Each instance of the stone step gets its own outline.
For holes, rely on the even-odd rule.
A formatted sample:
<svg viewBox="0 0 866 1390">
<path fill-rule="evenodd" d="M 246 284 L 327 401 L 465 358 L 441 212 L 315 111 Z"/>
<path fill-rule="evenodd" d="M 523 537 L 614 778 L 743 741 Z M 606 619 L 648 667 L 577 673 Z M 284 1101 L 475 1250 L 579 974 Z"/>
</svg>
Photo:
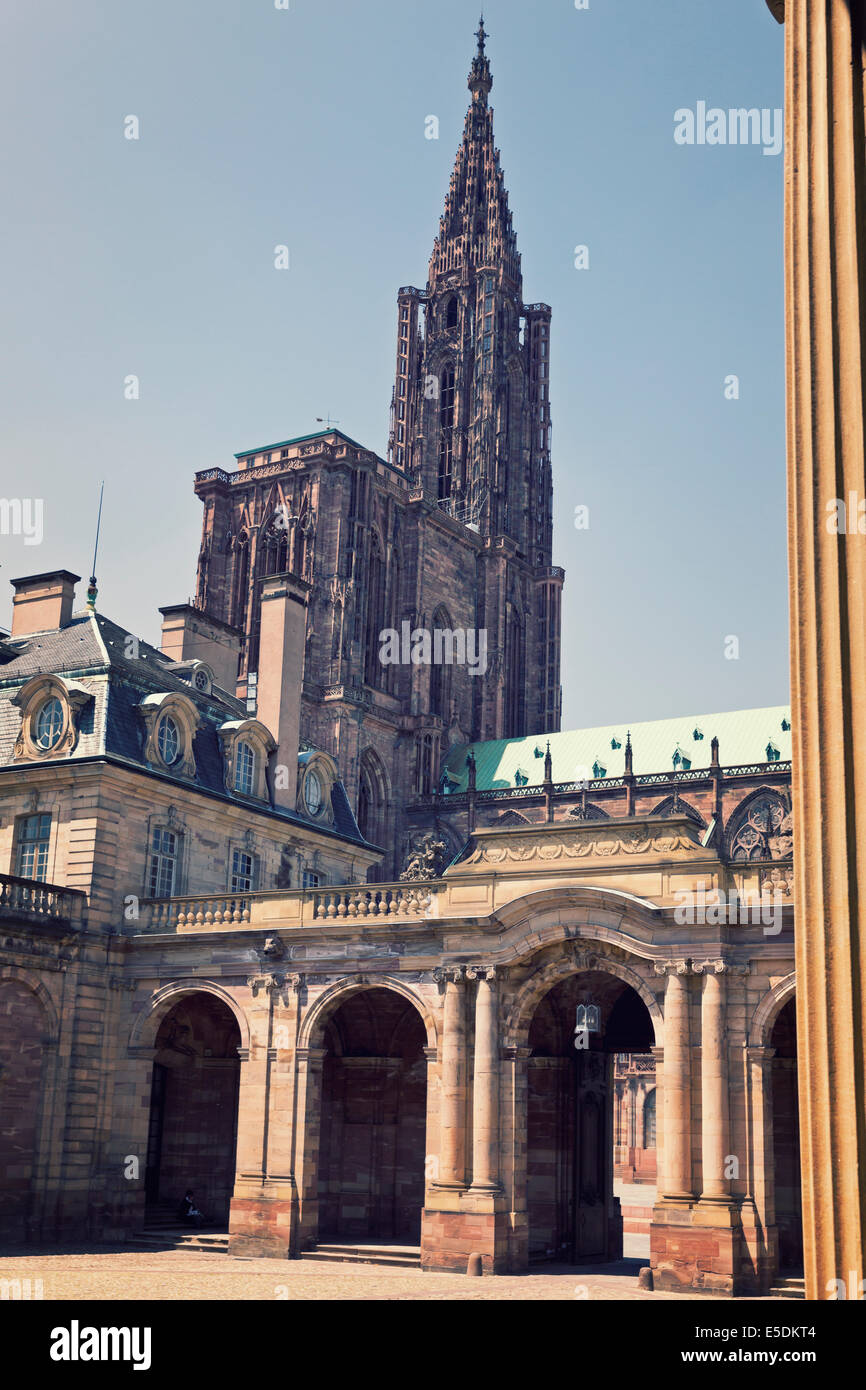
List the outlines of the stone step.
<svg viewBox="0 0 866 1390">
<path fill-rule="evenodd" d="M 153 1249 L 178 1248 L 227 1254 L 229 1242 L 228 1234 L 223 1232 L 191 1231 L 186 1230 L 180 1231 L 176 1228 L 162 1230 L 149 1228 L 131 1237 L 128 1243 Z"/>
<path fill-rule="evenodd" d="M 781 1279 L 769 1291 L 770 1296 L 793 1299 L 805 1299 L 805 1285 L 803 1277 L 790 1277 Z"/>
<path fill-rule="evenodd" d="M 420 1268 L 420 1247 L 365 1244 L 358 1245 L 330 1243 L 324 1244 L 319 1243 L 314 1249 L 302 1252 L 301 1259 L 333 1263 L 356 1263 L 373 1264 L 404 1268 Z"/>
</svg>

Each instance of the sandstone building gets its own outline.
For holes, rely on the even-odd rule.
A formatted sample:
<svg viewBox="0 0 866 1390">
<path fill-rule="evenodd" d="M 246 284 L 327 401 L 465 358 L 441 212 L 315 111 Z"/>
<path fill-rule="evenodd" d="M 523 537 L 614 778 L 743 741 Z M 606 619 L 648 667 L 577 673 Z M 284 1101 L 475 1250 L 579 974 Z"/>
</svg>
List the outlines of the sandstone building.
<svg viewBox="0 0 866 1390">
<path fill-rule="evenodd" d="M 93 611 L 75 612 L 68 573 L 17 580 L 11 635 L 0 644 L 0 1160 L 7 1237 L 132 1239 L 191 1185 L 234 1254 L 297 1258 L 389 1246 L 391 1259 L 458 1271 L 478 1252 L 486 1274 L 617 1257 L 624 1232 L 613 1169 L 637 1169 L 637 1120 L 647 1140 L 646 1094 L 617 1125 L 616 1084 L 653 1060 L 657 1183 L 649 1242 L 656 1285 L 725 1295 L 766 1289 L 799 1259 L 790 716 L 785 707 L 559 732 L 559 592 L 563 574 L 550 565 L 549 310 L 521 304 L 520 269 L 486 103 L 491 82 L 482 27 L 470 77 L 471 108 L 425 290 L 399 293 L 398 366 L 387 460 L 333 431 L 242 454 L 236 472 L 208 471 L 195 482 L 206 509 L 195 605 L 166 608 L 159 652 Z M 381 665 L 378 634 L 408 624 L 488 631 L 492 663 L 483 679 L 458 666 Z"/>
<path fill-rule="evenodd" d="M 455 743 L 558 730 L 560 718 L 560 601 L 564 572 L 553 565 L 550 381 L 550 307 L 524 303 L 521 265 L 488 103 L 492 82 L 482 23 L 469 81 L 472 98 L 424 288 L 398 291 L 396 372 L 387 460 L 334 430 L 241 452 L 234 472 L 212 467 L 195 476 L 204 511 L 195 603 L 204 613 L 242 630 L 238 693 L 246 699 L 259 671 L 261 585 L 273 572 L 290 570 L 310 582 L 301 735 L 338 761 L 362 832 L 387 850 L 383 873 L 396 877 L 409 847 L 402 800 L 410 793 L 427 794 L 435 787 L 441 762 Z M 379 633 L 407 622 L 412 629 L 484 632 L 489 653 L 485 673 L 473 676 L 466 664 L 382 665 Z"/>
</svg>

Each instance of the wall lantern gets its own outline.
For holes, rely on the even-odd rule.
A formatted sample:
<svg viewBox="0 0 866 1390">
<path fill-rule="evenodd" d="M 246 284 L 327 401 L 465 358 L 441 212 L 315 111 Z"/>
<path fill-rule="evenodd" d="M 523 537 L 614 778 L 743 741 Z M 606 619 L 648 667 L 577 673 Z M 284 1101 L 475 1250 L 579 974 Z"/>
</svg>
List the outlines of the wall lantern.
<svg viewBox="0 0 866 1390">
<path fill-rule="evenodd" d="M 596 1033 L 600 1032 L 600 1009 L 598 1005 L 590 1004 L 578 1004 L 576 1012 L 576 1025 L 575 1032 L 581 1032 Z"/>
</svg>

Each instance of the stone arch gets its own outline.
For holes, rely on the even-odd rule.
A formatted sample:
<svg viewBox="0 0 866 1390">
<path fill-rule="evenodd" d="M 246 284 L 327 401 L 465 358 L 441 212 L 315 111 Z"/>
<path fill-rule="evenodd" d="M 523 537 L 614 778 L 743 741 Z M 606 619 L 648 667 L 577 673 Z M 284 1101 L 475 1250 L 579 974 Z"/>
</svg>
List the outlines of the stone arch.
<svg viewBox="0 0 866 1390">
<path fill-rule="evenodd" d="M 358 823 L 362 834 L 370 843 L 379 844 L 383 834 L 390 807 L 390 786 L 387 771 L 378 753 L 371 746 L 362 752 L 359 765 L 358 800 Z"/>
<path fill-rule="evenodd" d="M 426 1032 L 428 1047 L 437 1048 L 437 1036 L 435 1023 L 432 1013 L 423 999 L 396 977 L 389 976 L 361 977 L 344 977 L 327 987 L 304 1014 L 299 1033 L 298 1048 L 306 1048 L 318 1045 L 316 1039 L 320 1037 L 329 1018 L 351 995 L 367 990 L 377 988 L 387 989 L 403 997 L 417 1010 Z"/>
<path fill-rule="evenodd" d="M 533 824 L 527 816 L 514 810 L 509 810 L 500 815 L 492 824 L 497 827 L 505 827 L 512 826 L 521 827 Z"/>
<path fill-rule="evenodd" d="M 13 965 L 0 967 L 0 984 L 5 980 L 13 980 L 22 984 L 35 995 L 41 1006 L 46 1025 L 43 1046 L 55 1046 L 59 1039 L 59 1018 L 54 1001 L 48 989 L 35 973 L 27 969 Z"/>
<path fill-rule="evenodd" d="M 250 1028 L 245 1013 L 234 997 L 222 987 L 206 980 L 190 978 L 171 982 L 155 991 L 151 996 L 148 1009 L 141 1014 L 134 1024 L 129 1039 L 129 1048 L 150 1048 L 154 1046 L 159 1028 L 167 1013 L 185 996 L 197 993 L 211 994 L 221 1001 L 232 1013 L 240 1031 L 242 1050 L 248 1051 L 250 1046 Z"/>
<path fill-rule="evenodd" d="M 763 1047 L 768 1045 L 768 1040 L 779 1014 L 783 1008 L 796 994 L 796 973 L 792 972 L 781 980 L 761 998 L 752 1015 L 749 1030 L 749 1047 Z"/>
<path fill-rule="evenodd" d="M 592 951 L 590 937 L 580 940 L 587 941 L 589 949 L 570 951 L 536 970 L 519 989 L 513 1001 L 504 1029 L 503 1041 L 505 1046 L 526 1047 L 530 1026 L 536 1009 L 546 994 L 556 985 L 571 975 L 592 970 L 612 975 L 632 988 L 645 1006 L 651 1019 L 657 1048 L 663 1046 L 664 1019 L 657 998 L 643 978 L 624 964 L 605 955 L 603 949 Z"/>
<path fill-rule="evenodd" d="M 62 1115 L 57 1094 L 59 1023 L 57 1010 L 49 991 L 35 972 L 12 965 L 0 968 L 0 1067 L 4 1083 L 0 1100 L 0 1187 L 3 1191 L 3 1202 L 0 1208 L 0 1235 L 14 1242 L 36 1238 L 45 1216 L 50 1217 L 46 1191 L 52 1139 Z"/>
<path fill-rule="evenodd" d="M 370 526 L 367 552 L 365 620 L 363 637 L 364 645 L 365 679 L 367 684 L 379 689 L 386 686 L 385 671 L 379 658 L 380 644 L 379 635 L 385 627 L 387 587 L 386 578 L 386 549 L 380 527 L 375 523 Z"/>
<path fill-rule="evenodd" d="M 706 822 L 697 809 L 681 797 L 677 798 L 671 795 L 664 798 L 649 814 L 653 817 L 657 817 L 677 814 L 677 804 L 680 812 L 686 815 L 689 819 L 702 828 L 706 828 Z"/>
<path fill-rule="evenodd" d="M 429 678 L 429 707 L 431 714 L 439 716 L 447 724 L 450 715 L 452 682 L 452 667 L 431 659 Z M 453 631 L 454 627 L 450 614 L 444 604 L 439 604 L 434 611 L 432 619 L 432 629 L 449 632 Z"/>
<path fill-rule="evenodd" d="M 791 808 L 790 797 L 783 788 L 776 786 L 758 787 L 741 800 L 728 818 L 725 834 L 725 853 L 727 858 L 743 861 L 774 858 L 790 858 L 792 851 L 792 831 L 790 821 Z M 745 827 L 751 809 L 763 800 L 778 808 L 778 823 L 775 829 L 768 830 L 768 839 L 773 842 L 767 845 L 768 852 L 764 854 L 736 854 L 738 836 Z"/>
<path fill-rule="evenodd" d="M 569 810 L 568 815 L 576 820 L 595 821 L 606 821 L 610 819 L 609 814 L 597 804 L 586 801 L 583 797 L 578 805 L 573 807 Z"/>
</svg>

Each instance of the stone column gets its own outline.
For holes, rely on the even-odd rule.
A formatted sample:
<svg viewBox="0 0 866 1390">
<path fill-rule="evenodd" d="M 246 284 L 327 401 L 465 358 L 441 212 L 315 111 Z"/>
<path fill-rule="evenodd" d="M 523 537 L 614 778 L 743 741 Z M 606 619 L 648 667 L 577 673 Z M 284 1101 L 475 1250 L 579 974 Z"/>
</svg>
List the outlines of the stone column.
<svg viewBox="0 0 866 1390">
<path fill-rule="evenodd" d="M 499 1057 L 498 1002 L 495 968 L 475 967 L 467 971 L 468 978 L 477 980 L 475 1008 L 475 1040 L 473 1090 L 473 1139 L 472 1190 L 486 1192 L 499 1191 Z"/>
<path fill-rule="evenodd" d="M 793 725 L 793 809 L 796 915 L 797 1014 L 806 1298 L 825 1299 L 834 1279 L 863 1280 L 866 1218 L 866 1086 L 863 1048 L 854 1043 L 866 1033 L 866 735 L 866 537 L 859 532 L 861 502 L 866 494 L 864 471 L 864 343 L 866 323 L 866 155 L 863 66 L 866 20 L 862 0 L 789 0 L 785 7 L 773 0 L 774 12 L 786 18 L 786 274 L 789 551 Z"/>
<path fill-rule="evenodd" d="M 691 1161 L 691 1087 L 688 964 L 683 960 L 655 966 L 656 973 L 666 975 L 664 1022 L 664 1070 L 662 1091 L 664 1114 L 664 1145 L 659 1197 L 677 1200 L 693 1199 Z"/>
<path fill-rule="evenodd" d="M 462 1188 L 466 1186 L 465 1118 L 466 1100 L 465 967 L 455 966 L 436 971 L 436 978 L 444 988 L 440 1125 L 439 1186 Z"/>
<path fill-rule="evenodd" d="M 724 961 L 716 960 L 693 966 L 703 977 L 701 1012 L 701 1084 L 702 1106 L 701 1138 L 702 1142 L 702 1201 L 729 1201 L 730 1184 L 724 1175 L 729 1138 L 727 1040 L 725 1009 Z"/>
</svg>

